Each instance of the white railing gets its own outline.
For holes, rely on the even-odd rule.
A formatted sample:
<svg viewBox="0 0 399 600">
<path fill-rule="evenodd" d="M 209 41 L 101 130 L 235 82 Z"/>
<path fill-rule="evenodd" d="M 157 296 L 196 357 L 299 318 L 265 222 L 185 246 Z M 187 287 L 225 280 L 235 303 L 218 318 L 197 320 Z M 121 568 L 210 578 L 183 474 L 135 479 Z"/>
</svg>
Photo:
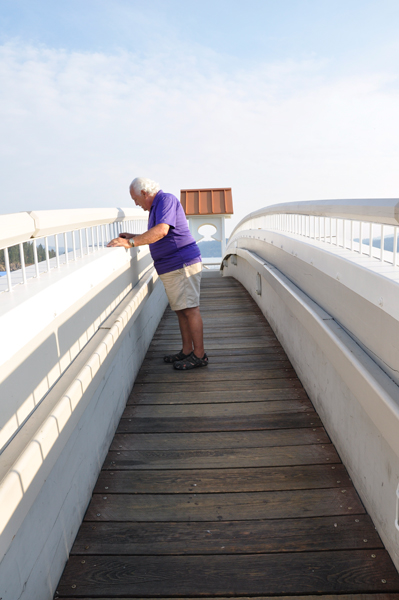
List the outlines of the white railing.
<svg viewBox="0 0 399 600">
<path fill-rule="evenodd" d="M 236 227 L 230 237 L 229 243 L 233 240 L 234 236 L 241 231 L 258 229 L 279 231 L 321 242 L 389 263 L 398 266 L 398 237 L 399 215 L 399 199 L 367 199 L 365 200 L 343 200 L 288 203 L 270 206 L 249 214 Z"/>
<path fill-rule="evenodd" d="M 134 233 L 141 233 L 146 230 L 148 216 L 136 209 L 70 209 L 19 213 L 0 215 L 0 292 L 11 292 L 16 285 L 25 284 L 32 278 L 37 278 L 53 269 L 59 269 L 71 262 L 79 260 L 104 248 L 108 242 L 124 230 Z"/>
</svg>

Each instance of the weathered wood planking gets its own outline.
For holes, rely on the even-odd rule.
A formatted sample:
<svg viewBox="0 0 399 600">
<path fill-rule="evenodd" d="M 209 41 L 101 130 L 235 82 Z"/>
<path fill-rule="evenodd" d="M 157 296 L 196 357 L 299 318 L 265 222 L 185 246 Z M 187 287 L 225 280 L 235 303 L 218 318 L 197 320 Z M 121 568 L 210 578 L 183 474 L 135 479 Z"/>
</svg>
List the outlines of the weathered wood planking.
<svg viewBox="0 0 399 600">
<path fill-rule="evenodd" d="M 364 509 L 353 488 L 331 489 L 294 490 L 271 492 L 208 493 L 194 494 L 137 494 L 133 495 L 121 494 L 100 495 L 94 494 L 85 516 L 85 521 L 166 521 L 213 521 L 275 519 L 356 514 L 365 513 Z"/>
<path fill-rule="evenodd" d="M 116 592 L 130 597 L 207 595 L 216 596 L 222 595 L 241 596 L 260 594 L 308 594 L 350 592 L 380 592 L 398 590 L 398 575 L 385 550 L 375 549 L 372 557 L 369 550 L 284 553 L 277 554 L 172 556 L 86 556 L 84 565 L 81 556 L 71 556 L 58 589 L 60 594 L 78 597 L 87 594 L 103 597 Z"/>
<path fill-rule="evenodd" d="M 113 555 L 144 554 L 179 554 L 184 555 L 195 554 L 225 554 L 294 552 L 376 548 L 383 548 L 382 543 L 368 515 L 357 515 L 356 518 L 349 516 L 319 517 L 298 519 L 250 521 L 167 523 L 122 523 L 112 522 L 96 523 L 84 522 L 77 538 L 74 548 L 74 553 L 83 555 L 94 554 Z"/>
<path fill-rule="evenodd" d="M 177 392 L 195 393 L 199 387 L 201 391 L 207 391 L 214 392 L 216 396 L 219 391 L 233 391 L 242 390 L 251 395 L 253 391 L 273 389 L 294 388 L 298 388 L 303 389 L 301 384 L 297 377 L 286 378 L 282 379 L 256 380 L 232 381 L 202 381 L 200 386 L 196 385 L 194 378 L 190 383 L 190 378 L 193 373 L 190 372 L 183 375 L 187 378 L 178 385 Z M 152 384 L 135 384 L 131 393 L 137 393 L 143 391 L 150 393 L 169 393 L 171 390 L 171 385 L 162 382 L 159 384 L 156 383 Z"/>
<path fill-rule="evenodd" d="M 250 598 L 242 596 L 243 600 L 399 600 L 399 594 L 395 593 L 362 593 L 356 594 L 353 594 L 306 595 L 306 596 L 294 594 L 296 596 L 251 596 Z M 85 596 L 85 600 L 114 600 L 109 597 L 105 598 L 102 596 L 101 598 L 97 597 L 96 599 Z M 212 600 L 209 596 L 207 597 L 195 598 L 190 595 L 190 600 Z M 146 600 L 166 600 L 165 596 L 160 596 L 156 598 L 146 598 Z M 225 597 L 217 596 L 218 600 L 231 600 L 231 597 L 227 598 Z M 125 598 L 120 597 L 119 600 L 129 600 L 133 597 L 129 595 L 129 598 L 123 597 Z M 188 596 L 184 597 L 179 596 L 179 600 L 188 600 Z M 71 596 L 67 598 L 62 597 L 66 600 L 72 600 Z M 213 600 L 216 597 L 212 597 Z"/>
<path fill-rule="evenodd" d="M 117 431 L 119 433 L 142 433 L 157 432 L 162 433 L 222 431 L 265 430 L 269 429 L 307 427 L 311 426 L 318 427 L 322 425 L 318 416 L 308 412 L 294 413 L 288 412 L 286 413 L 272 413 L 267 415 L 257 414 L 244 417 L 238 416 L 214 417 L 180 417 L 142 418 L 138 417 L 125 419 L 121 419 Z"/>
<path fill-rule="evenodd" d="M 223 417 L 232 415 L 237 416 L 256 415 L 273 413 L 294 412 L 306 412 L 315 414 L 314 408 L 308 399 L 300 399 L 296 400 L 282 400 L 263 402 L 258 402 L 222 403 L 210 404 L 206 409 L 208 417 Z M 174 418 L 185 417 L 202 417 L 205 407 L 201 404 L 191 404 L 187 406 L 183 404 L 173 405 L 139 405 L 128 405 L 123 414 L 123 418 L 140 417 L 170 417 Z"/>
<path fill-rule="evenodd" d="M 194 370 L 189 374 L 190 382 L 199 382 L 203 383 L 217 381 L 220 383 L 225 380 L 229 382 L 254 380 L 259 381 L 267 379 L 282 379 L 286 377 L 294 378 L 296 374 L 292 368 L 259 369 L 259 371 L 246 369 L 242 370 L 238 368 L 234 370 L 213 370 L 210 364 L 205 373 L 199 372 L 199 370 Z M 137 379 L 137 384 L 146 383 L 160 383 L 164 382 L 175 385 L 177 389 L 183 382 L 179 371 L 170 372 L 163 370 L 155 373 L 143 371 Z"/>
<path fill-rule="evenodd" d="M 161 394 L 152 393 L 147 393 L 144 391 L 137 391 L 130 394 L 127 404 L 127 406 L 134 404 L 150 404 L 154 405 L 159 404 L 196 404 L 200 403 L 215 404 L 227 402 L 230 403 L 234 402 L 241 403 L 246 401 L 247 396 L 245 391 L 225 391 L 219 390 L 216 394 L 213 392 L 193 392 L 189 394 L 182 392 L 165 392 Z M 280 389 L 276 388 L 251 391 L 251 402 L 263 402 L 279 400 L 284 400 L 307 399 L 305 391 L 301 388 L 288 387 Z"/>
<path fill-rule="evenodd" d="M 176 315 L 167 309 L 146 356 L 102 470 L 56 595 L 65 599 L 106 600 L 136 598 L 184 598 L 193 600 L 238 597 L 255 600 L 336 600 L 399 600 L 399 577 L 334 448 L 275 335 L 246 291 L 234 279 L 203 279 L 201 308 L 210 367 L 186 373 L 177 372 L 162 362 L 163 355 L 180 349 Z"/>
<path fill-rule="evenodd" d="M 295 445 L 326 444 L 331 442 L 323 427 L 316 428 L 272 430 L 235 432 L 189 433 L 178 433 L 160 434 L 156 433 L 126 434 L 116 434 L 110 448 L 111 451 L 128 450 L 206 450 L 244 448 L 261 448 Z"/>
<path fill-rule="evenodd" d="M 314 446 L 306 445 L 281 447 L 258 448 L 187 450 L 177 450 L 149 451 L 151 450 L 109 452 L 102 469 L 119 470 L 174 468 L 186 469 L 192 467 L 200 469 L 211 468 L 222 468 L 227 464 L 237 468 L 279 466 L 311 464 L 333 464 L 341 462 L 332 443 L 324 446 L 319 444 Z"/>
<path fill-rule="evenodd" d="M 130 494 L 161 493 L 166 490 L 170 493 L 207 493 L 276 491 L 302 489 L 331 488 L 336 487 L 342 489 L 350 487 L 350 480 L 345 468 L 342 464 L 337 464 L 333 467 L 325 465 L 312 464 L 300 466 L 231 468 L 226 469 L 210 468 L 182 470 L 177 469 L 126 471 L 102 471 L 96 485 L 94 493 L 119 493 Z"/>
</svg>

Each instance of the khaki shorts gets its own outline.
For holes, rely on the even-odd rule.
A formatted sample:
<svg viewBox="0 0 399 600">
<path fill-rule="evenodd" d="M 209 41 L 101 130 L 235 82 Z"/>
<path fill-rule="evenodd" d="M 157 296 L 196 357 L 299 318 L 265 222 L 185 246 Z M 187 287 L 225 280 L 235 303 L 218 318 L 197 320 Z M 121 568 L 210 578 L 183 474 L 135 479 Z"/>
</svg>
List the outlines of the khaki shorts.
<svg viewBox="0 0 399 600">
<path fill-rule="evenodd" d="M 164 285 L 171 309 L 175 311 L 199 306 L 200 302 L 200 286 L 202 271 L 202 263 L 200 262 L 189 266 L 186 266 L 180 269 L 159 275 L 160 278 Z"/>
</svg>

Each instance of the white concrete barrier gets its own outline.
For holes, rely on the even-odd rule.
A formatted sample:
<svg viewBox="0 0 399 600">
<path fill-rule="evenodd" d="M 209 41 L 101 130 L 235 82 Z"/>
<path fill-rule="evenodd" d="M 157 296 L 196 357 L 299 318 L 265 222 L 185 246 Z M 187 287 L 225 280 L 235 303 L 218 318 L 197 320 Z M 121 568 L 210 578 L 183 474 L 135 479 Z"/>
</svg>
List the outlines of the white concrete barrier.
<svg viewBox="0 0 399 600">
<path fill-rule="evenodd" d="M 265 315 L 282 344 L 340 455 L 395 564 L 399 569 L 398 490 L 399 478 L 399 390 L 398 383 L 399 361 L 399 286 L 398 267 L 388 266 L 364 256 L 357 257 L 341 248 L 327 248 L 320 243 L 275 231 L 242 228 L 230 238 L 224 260 L 223 275 L 235 277 L 246 287 Z"/>
<path fill-rule="evenodd" d="M 148 247 L 130 250 L 100 247 L 90 253 L 30 280 L 28 285 L 16 285 L 11 292 L 0 294 L 0 328 L 2 340 L 0 351 L 0 596 L 3 600 L 51 600 L 91 496 L 92 491 L 139 368 L 167 303 L 164 289 L 154 270 Z M 36 233 L 52 235 L 66 215 L 55 215 L 49 222 L 36 223 Z M 19 217 L 19 231 L 13 231 L 7 240 L 16 240 L 25 226 Z M 114 219 L 115 215 L 106 214 L 106 219 Z"/>
</svg>

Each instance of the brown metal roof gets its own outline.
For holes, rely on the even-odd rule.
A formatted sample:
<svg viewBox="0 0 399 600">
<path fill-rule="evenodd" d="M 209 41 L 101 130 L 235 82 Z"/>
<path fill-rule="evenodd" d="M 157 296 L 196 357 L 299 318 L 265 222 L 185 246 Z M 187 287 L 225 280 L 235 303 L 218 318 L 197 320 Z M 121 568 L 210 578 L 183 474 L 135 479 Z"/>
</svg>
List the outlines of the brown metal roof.
<svg viewBox="0 0 399 600">
<path fill-rule="evenodd" d="M 194 215 L 227 214 L 233 214 L 232 192 L 231 188 L 215 188 L 212 189 L 181 190 L 181 203 L 187 216 Z"/>
</svg>

